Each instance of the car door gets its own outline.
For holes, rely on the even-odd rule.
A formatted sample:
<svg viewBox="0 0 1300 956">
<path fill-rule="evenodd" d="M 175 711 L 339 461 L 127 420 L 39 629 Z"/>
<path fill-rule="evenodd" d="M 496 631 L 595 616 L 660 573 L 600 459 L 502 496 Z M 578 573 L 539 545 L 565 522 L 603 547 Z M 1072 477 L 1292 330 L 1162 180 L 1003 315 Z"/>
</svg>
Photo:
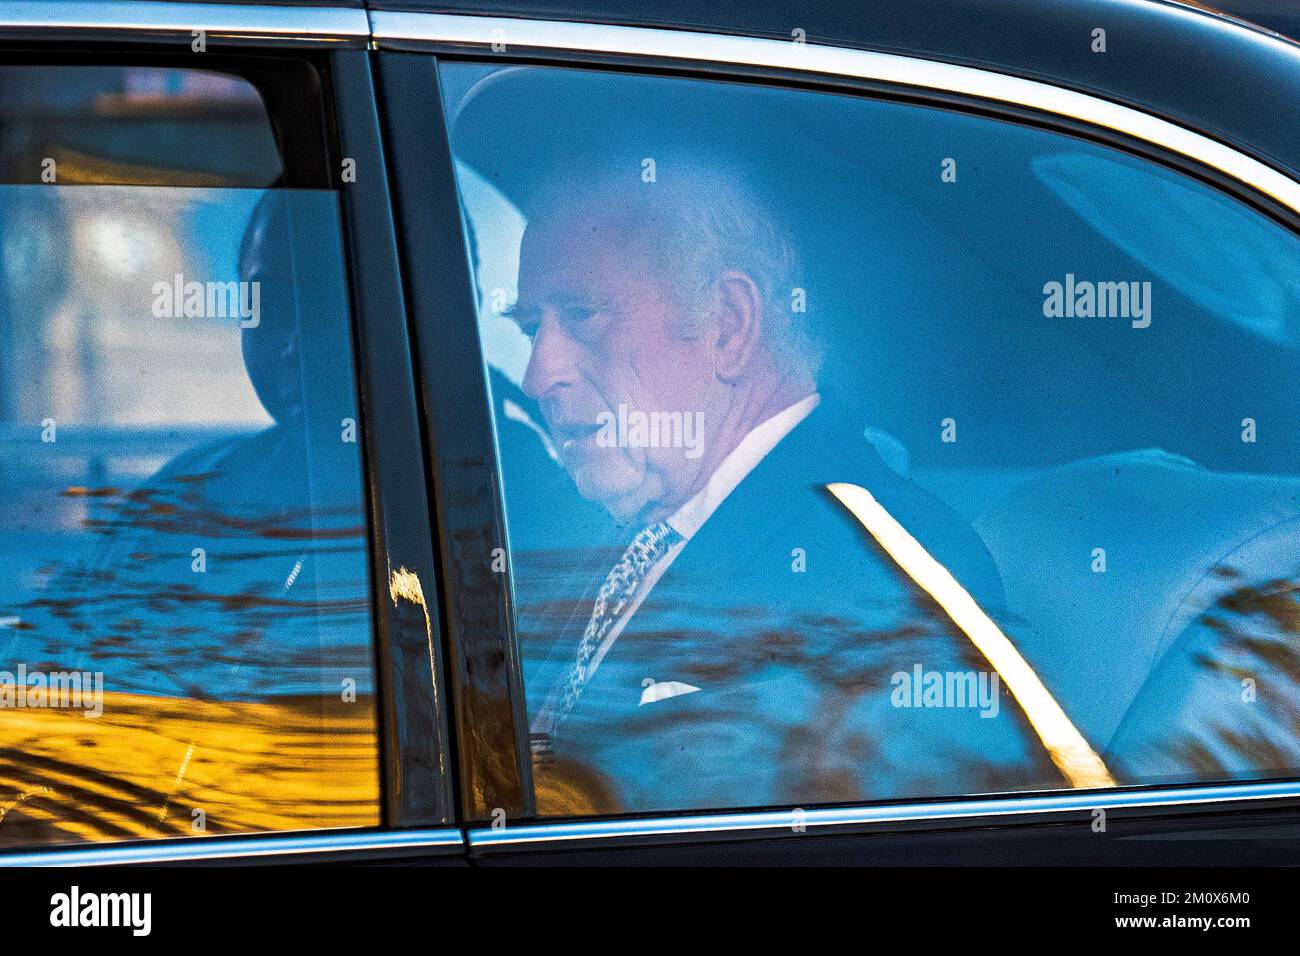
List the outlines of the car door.
<svg viewBox="0 0 1300 956">
<path fill-rule="evenodd" d="M 0 298 L 3 518 L 0 860 L 3 864 L 423 857 L 434 863 L 462 857 L 451 791 L 439 609 L 419 418 L 363 9 L 147 4 L 0 7 L 0 168 Z"/>
<path fill-rule="evenodd" d="M 443 562 L 464 814 L 477 861 L 876 861 L 1170 858 L 1169 834 L 1191 832 L 1190 852 L 1287 854 L 1296 790 L 1294 627 L 1295 437 L 1297 181 L 1287 168 L 1160 117 L 1165 107 L 1128 92 L 1131 105 L 991 69 L 805 42 L 559 22 L 379 11 L 371 14 L 429 436 Z M 756 385 L 770 399 L 758 416 L 733 398 Z M 1211 826 L 1238 839 L 1196 841 Z M 1294 51 L 1268 48 L 1294 71 Z"/>
</svg>

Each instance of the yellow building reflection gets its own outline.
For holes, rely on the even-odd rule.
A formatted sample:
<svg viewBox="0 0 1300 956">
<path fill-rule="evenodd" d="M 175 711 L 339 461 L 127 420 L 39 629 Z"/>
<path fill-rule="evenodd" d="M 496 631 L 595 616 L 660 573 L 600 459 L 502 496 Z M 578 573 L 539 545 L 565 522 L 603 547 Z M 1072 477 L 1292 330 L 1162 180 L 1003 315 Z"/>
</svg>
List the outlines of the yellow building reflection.
<svg viewBox="0 0 1300 956">
<path fill-rule="evenodd" d="M 352 703 L 317 697 L 297 697 L 268 702 L 218 702 L 105 692 L 103 715 L 93 719 L 71 709 L 7 709 L 0 713 L 0 846 L 226 834 L 239 832 L 370 826 L 379 823 L 379 764 L 373 698 L 360 697 Z"/>
</svg>

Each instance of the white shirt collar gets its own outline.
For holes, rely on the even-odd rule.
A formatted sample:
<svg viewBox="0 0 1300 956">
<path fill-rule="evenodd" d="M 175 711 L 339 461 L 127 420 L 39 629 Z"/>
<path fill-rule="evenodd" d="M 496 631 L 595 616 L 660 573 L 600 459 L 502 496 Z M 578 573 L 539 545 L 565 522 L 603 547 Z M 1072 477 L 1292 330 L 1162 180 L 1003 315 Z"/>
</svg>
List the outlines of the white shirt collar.
<svg viewBox="0 0 1300 956">
<path fill-rule="evenodd" d="M 816 408 L 820 401 L 820 394 L 814 393 L 796 402 L 762 422 L 750 431 L 724 459 L 708 480 L 704 488 L 666 519 L 667 524 L 689 541 L 727 497 L 752 470 L 800 423 Z"/>
<path fill-rule="evenodd" d="M 795 403 L 761 423 L 749 432 L 717 468 L 702 490 L 665 520 L 682 536 L 654 566 L 649 569 L 639 588 L 588 663 L 588 675 L 594 674 L 632 616 L 636 613 L 646 596 L 685 547 L 687 542 L 704 524 L 725 499 L 768 453 L 814 410 L 820 402 L 820 395 L 815 393 Z"/>
</svg>

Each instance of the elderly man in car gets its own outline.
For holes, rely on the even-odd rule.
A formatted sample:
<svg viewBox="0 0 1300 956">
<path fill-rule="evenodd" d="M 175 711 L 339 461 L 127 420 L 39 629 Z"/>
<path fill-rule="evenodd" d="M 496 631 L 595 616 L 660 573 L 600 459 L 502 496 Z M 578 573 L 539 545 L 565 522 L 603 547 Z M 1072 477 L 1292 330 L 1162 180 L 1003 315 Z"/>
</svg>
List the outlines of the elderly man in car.
<svg viewBox="0 0 1300 956">
<path fill-rule="evenodd" d="M 1009 696 L 960 706 L 899 686 L 934 675 L 974 675 L 996 689 L 996 673 L 955 621 L 866 527 L 835 489 L 860 488 L 988 615 L 1002 604 L 998 574 L 980 539 L 948 506 L 890 469 L 863 435 L 866 421 L 819 387 L 816 335 L 798 305 L 807 292 L 795 248 L 744 173 L 662 162 L 651 182 L 630 162 L 556 182 L 532 201 L 521 249 L 518 299 L 512 314 L 532 342 L 523 391 L 538 403 L 557 454 L 581 496 L 602 505 L 622 528 L 624 550 L 588 582 L 548 665 L 531 676 L 532 734 L 541 813 L 588 809 L 650 810 L 871 799 L 1062 783 L 1060 772 Z M 564 776 L 584 780 L 585 797 L 576 802 Z M 865 310 L 861 322 L 888 321 Z"/>
</svg>

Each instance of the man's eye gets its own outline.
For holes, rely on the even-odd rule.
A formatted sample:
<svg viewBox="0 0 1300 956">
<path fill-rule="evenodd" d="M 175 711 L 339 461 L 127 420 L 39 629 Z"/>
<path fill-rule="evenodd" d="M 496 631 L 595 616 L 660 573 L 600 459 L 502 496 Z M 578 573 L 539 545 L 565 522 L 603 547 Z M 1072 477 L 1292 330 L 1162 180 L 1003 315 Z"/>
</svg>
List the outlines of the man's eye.
<svg viewBox="0 0 1300 956">
<path fill-rule="evenodd" d="M 536 309 L 522 310 L 511 308 L 502 313 L 515 322 L 524 335 L 533 341 L 538 333 L 542 319 L 541 311 Z M 598 306 L 567 305 L 558 310 L 559 321 L 570 328 L 575 328 L 584 324 L 602 311 Z"/>
<path fill-rule="evenodd" d="M 569 306 L 564 311 L 565 320 L 571 324 L 580 324 L 586 322 L 600 311 L 599 308 L 583 306 Z"/>
</svg>

